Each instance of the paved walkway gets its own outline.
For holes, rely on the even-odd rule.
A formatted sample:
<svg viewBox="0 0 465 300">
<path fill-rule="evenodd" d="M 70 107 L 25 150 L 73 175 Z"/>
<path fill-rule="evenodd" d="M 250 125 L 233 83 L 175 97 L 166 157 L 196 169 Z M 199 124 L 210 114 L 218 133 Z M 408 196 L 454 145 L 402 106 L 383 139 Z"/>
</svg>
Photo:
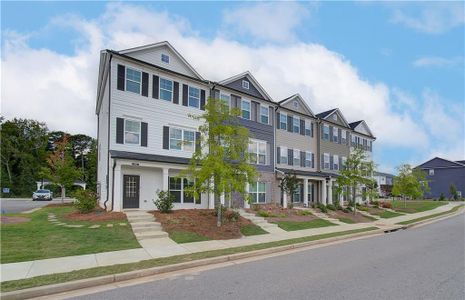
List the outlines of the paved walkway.
<svg viewBox="0 0 465 300">
<path fill-rule="evenodd" d="M 96 267 L 136 262 L 144 260 L 205 251 L 222 249 L 282 240 L 316 235 L 364 228 L 375 226 L 382 228 L 392 227 L 396 223 L 421 217 L 449 210 L 453 207 L 462 203 L 451 203 L 429 211 L 413 214 L 409 214 L 389 219 L 383 219 L 370 223 L 345 224 L 319 228 L 310 229 L 279 233 L 274 233 L 245 237 L 239 239 L 229 240 L 217 240 L 179 244 L 167 237 L 152 239 L 144 239 L 139 241 L 142 248 L 75 256 L 64 257 L 6 264 L 0 265 L 1 269 L 1 281 L 15 280 L 29 278 L 42 275 L 66 272 Z"/>
</svg>

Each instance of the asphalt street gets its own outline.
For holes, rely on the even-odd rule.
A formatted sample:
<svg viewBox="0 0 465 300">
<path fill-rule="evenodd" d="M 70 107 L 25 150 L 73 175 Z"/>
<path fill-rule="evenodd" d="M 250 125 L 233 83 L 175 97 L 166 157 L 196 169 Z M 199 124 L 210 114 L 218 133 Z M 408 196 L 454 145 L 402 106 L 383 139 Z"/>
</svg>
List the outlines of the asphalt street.
<svg viewBox="0 0 465 300">
<path fill-rule="evenodd" d="M 1 213 L 17 213 L 30 210 L 35 208 L 39 208 L 47 205 L 53 203 L 61 203 L 61 199 L 55 199 L 51 201 L 32 201 L 32 198 L 28 199 L 24 198 L 25 199 L 0 199 L 0 205 Z M 71 199 L 65 198 L 65 202 L 69 202 L 73 200 Z"/>
<path fill-rule="evenodd" d="M 371 238 L 356 240 L 341 244 L 328 246 L 236 265 L 213 269 L 197 273 L 185 273 L 180 276 L 129 286 L 77 297 L 72 299 L 306 299 L 449 299 L 465 299 L 465 218 L 461 215 L 418 228 L 414 228 Z"/>
</svg>

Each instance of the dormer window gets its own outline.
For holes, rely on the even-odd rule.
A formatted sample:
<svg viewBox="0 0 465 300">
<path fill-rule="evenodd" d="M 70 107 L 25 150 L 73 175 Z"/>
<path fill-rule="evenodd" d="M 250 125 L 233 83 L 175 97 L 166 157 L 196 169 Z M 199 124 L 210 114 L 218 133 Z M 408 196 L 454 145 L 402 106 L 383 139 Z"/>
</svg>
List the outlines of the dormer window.
<svg viewBox="0 0 465 300">
<path fill-rule="evenodd" d="M 245 80 L 242 80 L 242 86 L 243 88 L 248 90 L 249 88 L 249 82 Z"/>
<path fill-rule="evenodd" d="M 165 54 L 161 54 L 161 61 L 168 64 L 170 63 L 170 59 L 169 55 Z"/>
</svg>

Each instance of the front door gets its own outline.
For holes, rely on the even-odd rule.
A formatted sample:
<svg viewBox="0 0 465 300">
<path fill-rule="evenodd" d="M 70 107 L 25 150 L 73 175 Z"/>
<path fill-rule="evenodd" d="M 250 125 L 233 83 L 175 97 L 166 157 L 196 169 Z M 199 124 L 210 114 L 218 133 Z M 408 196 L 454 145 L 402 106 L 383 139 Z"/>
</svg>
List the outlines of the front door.
<svg viewBox="0 0 465 300">
<path fill-rule="evenodd" d="M 139 194 L 140 180 L 140 176 L 136 175 L 124 175 L 123 182 L 123 209 L 126 208 L 139 208 Z"/>
</svg>

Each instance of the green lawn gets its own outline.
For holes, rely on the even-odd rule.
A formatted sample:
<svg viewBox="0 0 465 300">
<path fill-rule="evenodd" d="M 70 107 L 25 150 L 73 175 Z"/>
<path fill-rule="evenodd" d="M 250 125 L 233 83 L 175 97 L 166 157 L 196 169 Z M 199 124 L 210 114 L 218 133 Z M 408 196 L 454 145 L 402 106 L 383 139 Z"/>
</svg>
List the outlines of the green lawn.
<svg viewBox="0 0 465 300">
<path fill-rule="evenodd" d="M 405 201 L 401 200 L 395 200 L 391 202 L 392 204 L 392 209 L 401 212 L 410 213 L 414 213 L 426 211 L 434 209 L 440 206 L 448 204 L 448 202 L 442 201 L 428 201 L 424 200 L 420 201 L 414 200 L 409 200 Z"/>
<path fill-rule="evenodd" d="M 397 224 L 406 225 L 413 223 L 419 222 L 425 220 L 432 218 L 439 217 L 448 214 L 456 212 L 459 209 L 465 206 L 463 205 L 458 205 L 460 206 L 456 206 L 449 210 L 444 212 L 434 214 L 427 216 L 422 217 L 410 220 L 397 223 Z"/>
<path fill-rule="evenodd" d="M 117 224 L 128 222 L 119 220 L 94 222 L 76 221 L 72 222 L 64 221 L 68 224 L 82 224 L 87 226 L 96 224 L 103 225 L 99 228 L 94 229 L 88 228 L 69 228 L 55 225 L 47 220 L 48 213 L 54 213 L 58 220 L 62 220 L 63 215 L 70 212 L 74 209 L 71 205 L 64 207 L 51 207 L 43 208 L 33 213 L 20 216 L 32 218 L 29 222 L 14 224 L 1 224 L 1 263 L 9 263 L 59 257 L 128 249 L 140 247 L 131 229 L 130 225 L 122 226 Z M 114 224 L 113 228 L 105 226 L 110 223 Z"/>
<path fill-rule="evenodd" d="M 386 211 L 386 210 L 381 213 L 377 214 L 379 217 L 384 218 L 391 218 L 401 216 L 404 214 L 388 211 Z"/>
<path fill-rule="evenodd" d="M 240 228 L 241 233 L 245 236 L 259 235 L 263 234 L 267 234 L 268 232 L 264 230 L 260 227 L 254 224 L 249 224 L 251 225 L 245 225 Z"/>
<path fill-rule="evenodd" d="M 330 226 L 337 225 L 326 220 L 320 219 L 313 219 L 315 220 L 299 222 L 295 221 L 282 221 L 274 222 L 282 229 L 288 231 L 302 230 L 305 229 L 316 228 Z"/>
<path fill-rule="evenodd" d="M 341 222 L 349 224 L 353 224 L 356 223 L 356 222 L 349 218 L 344 217 L 340 217 L 337 219 Z"/>
<path fill-rule="evenodd" d="M 174 231 L 169 234 L 169 237 L 177 243 L 186 243 L 204 241 L 211 240 L 211 239 L 205 236 L 198 234 L 194 232 L 184 231 Z"/>
</svg>

